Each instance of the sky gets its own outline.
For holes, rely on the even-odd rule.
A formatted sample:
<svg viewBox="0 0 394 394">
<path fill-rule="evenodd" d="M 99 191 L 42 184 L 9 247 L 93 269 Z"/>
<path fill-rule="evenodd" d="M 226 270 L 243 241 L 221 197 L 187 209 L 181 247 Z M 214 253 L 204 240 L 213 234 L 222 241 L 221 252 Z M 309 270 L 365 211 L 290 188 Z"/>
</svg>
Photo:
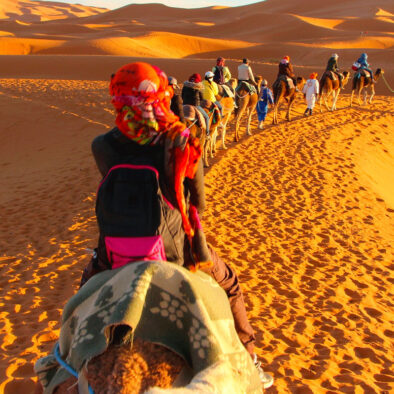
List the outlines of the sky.
<svg viewBox="0 0 394 394">
<path fill-rule="evenodd" d="M 111 9 L 115 9 L 127 5 L 134 4 L 161 3 L 173 7 L 188 8 L 192 8 L 207 7 L 217 5 L 234 6 L 238 6 L 250 4 L 259 2 L 260 1 L 246 0 L 182 0 L 153 0 L 151 1 L 137 0 L 78 0 L 55 0 L 53 1 L 74 4 L 81 4 L 83 5 L 101 7 Z"/>
</svg>

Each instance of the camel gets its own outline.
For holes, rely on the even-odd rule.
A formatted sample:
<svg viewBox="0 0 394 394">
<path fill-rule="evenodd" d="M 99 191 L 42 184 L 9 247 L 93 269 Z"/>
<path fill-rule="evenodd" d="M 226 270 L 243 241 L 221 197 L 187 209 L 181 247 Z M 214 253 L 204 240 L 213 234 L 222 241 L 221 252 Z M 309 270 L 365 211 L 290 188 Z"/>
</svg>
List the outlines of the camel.
<svg viewBox="0 0 394 394">
<path fill-rule="evenodd" d="M 328 110 L 332 111 L 336 110 L 336 105 L 339 94 L 341 89 L 340 84 L 338 79 L 332 80 L 330 77 L 329 72 L 325 72 L 322 76 L 320 83 L 320 91 L 319 96 L 320 112 L 322 112 L 321 102 L 323 98 L 325 105 Z M 342 87 L 345 87 L 349 80 L 350 73 L 348 71 L 344 71 L 343 74 L 344 77 L 342 81 Z M 332 105 L 330 109 L 327 101 L 327 96 L 329 96 L 332 95 Z"/>
<path fill-rule="evenodd" d="M 236 101 L 237 107 L 235 110 L 236 123 L 235 128 L 235 134 L 234 141 L 238 142 L 240 138 L 239 133 L 239 128 L 240 120 L 245 112 L 247 116 L 246 133 L 248 135 L 252 135 L 250 131 L 250 124 L 252 115 L 256 107 L 258 100 L 258 92 L 250 94 L 247 86 L 242 82 L 239 88 L 236 93 Z M 260 75 L 255 78 L 259 89 L 263 78 Z"/>
<path fill-rule="evenodd" d="M 352 82 L 352 90 L 350 102 L 350 107 L 352 107 L 353 97 L 354 93 L 356 92 L 358 99 L 358 104 L 361 105 L 360 96 L 362 91 L 364 94 L 364 105 L 367 105 L 367 89 L 370 88 L 370 97 L 368 103 L 371 104 L 373 96 L 375 95 L 375 91 L 374 84 L 384 72 L 381 68 L 377 68 L 372 78 L 369 76 L 363 75 L 358 71 L 354 74 Z"/>
<path fill-rule="evenodd" d="M 132 347 L 129 345 L 116 346 L 112 345 L 102 354 L 93 358 L 89 363 L 87 369 L 87 379 L 95 394 L 117 393 L 121 394 L 134 393 L 142 393 L 151 387 L 169 388 L 175 385 L 175 381 L 183 368 L 188 368 L 186 363 L 180 356 L 163 346 L 151 343 L 135 337 Z M 54 394 L 78 394 L 77 378 L 71 377 L 57 387 Z M 35 394 L 41 394 L 43 391 L 41 384 L 37 384 Z"/>
<path fill-rule="evenodd" d="M 296 88 L 287 89 L 287 85 L 284 80 L 279 78 L 274 82 L 273 87 L 274 102 L 273 107 L 273 124 L 278 124 L 278 110 L 283 98 L 287 101 L 288 105 L 286 116 L 286 118 L 289 122 L 291 120 L 290 113 L 292 105 L 296 96 L 296 89 L 297 88 L 300 92 L 305 84 L 305 79 L 301 77 L 297 77 L 296 83 Z"/>
<path fill-rule="evenodd" d="M 226 129 L 232 113 L 235 107 L 234 98 L 225 96 L 225 92 L 223 88 L 219 90 L 219 100 L 222 106 L 223 117 L 220 125 L 221 127 L 221 134 L 222 148 L 227 149 L 226 144 L 225 146 Z M 235 78 L 231 78 L 226 85 L 234 92 L 237 84 L 237 80 Z M 214 144 L 214 153 L 216 150 L 216 140 Z"/>
</svg>

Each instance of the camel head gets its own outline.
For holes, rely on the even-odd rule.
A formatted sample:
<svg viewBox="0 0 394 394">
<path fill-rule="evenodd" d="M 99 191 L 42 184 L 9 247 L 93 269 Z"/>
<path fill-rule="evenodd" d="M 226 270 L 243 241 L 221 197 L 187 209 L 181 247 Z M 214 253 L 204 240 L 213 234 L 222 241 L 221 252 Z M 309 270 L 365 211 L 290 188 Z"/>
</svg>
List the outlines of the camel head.
<svg viewBox="0 0 394 394">
<path fill-rule="evenodd" d="M 235 89 L 237 85 L 237 79 L 235 78 L 231 78 L 227 83 L 227 84 L 230 88 Z"/>
<path fill-rule="evenodd" d="M 261 84 L 263 80 L 263 77 L 259 75 L 260 76 L 256 76 L 255 80 L 259 88 L 260 88 Z"/>
<path fill-rule="evenodd" d="M 374 75 L 374 79 L 378 79 L 380 75 L 384 74 L 384 70 L 380 68 L 377 68 Z"/>
<path fill-rule="evenodd" d="M 304 86 L 306 82 L 306 80 L 302 77 L 297 77 L 296 80 L 296 86 L 299 90 L 303 90 L 302 89 Z"/>
</svg>

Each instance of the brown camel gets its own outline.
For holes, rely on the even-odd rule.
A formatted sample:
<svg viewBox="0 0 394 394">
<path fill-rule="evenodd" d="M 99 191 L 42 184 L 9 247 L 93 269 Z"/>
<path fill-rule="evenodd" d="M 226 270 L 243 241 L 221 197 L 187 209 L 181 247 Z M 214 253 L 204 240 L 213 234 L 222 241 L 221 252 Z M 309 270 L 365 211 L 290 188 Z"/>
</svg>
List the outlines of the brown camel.
<svg viewBox="0 0 394 394">
<path fill-rule="evenodd" d="M 273 107 L 273 124 L 278 124 L 278 110 L 283 99 L 287 101 L 288 106 L 286 115 L 286 119 L 289 121 L 291 120 L 290 115 L 291 108 L 297 93 L 296 88 L 301 91 L 305 83 L 305 79 L 301 77 L 297 77 L 296 83 L 296 87 L 289 89 L 286 82 L 283 79 L 279 78 L 274 82 L 273 87 L 274 102 Z"/>
<path fill-rule="evenodd" d="M 165 347 L 148 342 L 138 338 L 135 338 L 131 349 L 130 345 L 114 346 L 109 346 L 107 350 L 102 354 L 94 358 L 89 362 L 87 370 L 87 379 L 95 394 L 112 394 L 142 393 L 151 387 L 169 388 L 173 386 L 174 382 L 183 368 L 187 365 L 184 360 L 179 356 Z M 78 387 L 76 378 L 72 377 L 67 380 L 57 387 L 54 394 L 78 394 Z M 35 394 L 40 394 L 43 392 L 41 384 L 37 384 L 37 386 Z"/>
<path fill-rule="evenodd" d="M 234 97 L 229 97 L 225 95 L 225 91 L 223 88 L 219 90 L 219 100 L 222 106 L 222 111 L 223 115 L 222 120 L 220 125 L 221 127 L 221 132 L 222 148 L 227 149 L 225 144 L 226 130 L 228 123 L 233 112 L 235 106 Z M 237 80 L 235 78 L 231 78 L 226 84 L 232 91 L 236 91 L 235 90 L 237 84 Z M 214 146 L 214 153 L 216 150 L 216 140 Z"/>
<path fill-rule="evenodd" d="M 352 82 L 352 90 L 350 102 L 350 107 L 352 107 L 353 96 L 356 91 L 358 99 L 358 104 L 361 105 L 360 96 L 363 91 L 364 95 L 364 105 L 367 105 L 367 89 L 370 88 L 370 97 L 368 103 L 371 104 L 373 96 L 375 95 L 375 91 L 374 84 L 384 72 L 381 68 L 377 68 L 372 79 L 371 76 L 361 75 L 358 71 L 354 74 Z"/>
<path fill-rule="evenodd" d="M 336 110 L 336 105 L 339 94 L 341 89 L 340 84 L 338 79 L 332 80 L 330 77 L 330 71 L 326 71 L 322 76 L 320 83 L 320 91 L 319 96 L 320 112 L 322 112 L 321 102 L 323 98 L 325 105 L 328 110 L 332 111 Z M 348 71 L 344 71 L 343 74 L 344 77 L 342 81 L 342 87 L 345 87 L 349 80 L 350 73 Z M 332 104 L 331 109 L 328 105 L 327 96 L 332 95 Z"/>
<path fill-rule="evenodd" d="M 234 141 L 239 141 L 240 137 L 239 132 L 239 128 L 240 120 L 245 112 L 247 116 L 246 133 L 248 135 L 252 135 L 250 131 L 250 122 L 258 101 L 258 92 L 250 94 L 247 86 L 242 82 L 236 93 L 236 101 L 237 107 L 235 110 L 236 123 L 235 128 L 235 134 Z M 260 75 L 255 78 L 259 89 L 261 84 L 262 78 Z"/>
</svg>

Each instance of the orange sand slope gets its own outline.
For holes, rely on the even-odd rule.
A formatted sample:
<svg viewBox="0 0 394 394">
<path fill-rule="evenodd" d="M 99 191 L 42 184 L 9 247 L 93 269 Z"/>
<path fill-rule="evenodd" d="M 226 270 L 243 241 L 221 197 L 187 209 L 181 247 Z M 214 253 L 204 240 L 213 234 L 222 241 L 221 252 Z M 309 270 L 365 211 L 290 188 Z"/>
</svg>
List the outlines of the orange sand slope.
<svg viewBox="0 0 394 394">
<path fill-rule="evenodd" d="M 377 96 L 373 106 L 348 108 L 349 95 L 341 95 L 336 113 L 315 111 L 314 117 L 304 119 L 302 115 L 305 105 L 299 97 L 296 103 L 293 122 L 282 121 L 277 127 L 268 126 L 273 119 L 269 113 L 265 130 L 257 132 L 255 116 L 252 123 L 254 135 L 236 144 L 229 142 L 230 150 L 220 152 L 219 157 L 206 174 L 207 209 L 203 219 L 208 239 L 240 274 L 250 318 L 257 334 L 257 350 L 267 369 L 275 375 L 276 383 L 268 392 L 393 392 L 393 276 L 394 206 L 393 195 L 394 143 L 392 131 L 394 97 Z M 90 153 L 90 141 L 113 125 L 113 113 L 108 99 L 107 82 L 87 81 L 2 79 L 0 83 L 0 182 L 1 186 L 0 269 L 2 273 L 0 285 L 0 392 L 11 393 L 32 392 L 35 382 L 33 362 L 50 351 L 59 333 L 61 311 L 66 301 L 77 289 L 82 270 L 89 258 L 85 248 L 95 246 L 97 234 L 94 212 L 94 192 L 99 181 L 99 175 Z M 232 140 L 234 128 L 231 124 L 227 141 Z"/>
<path fill-rule="evenodd" d="M 108 11 L 107 9 L 103 8 L 85 6 L 78 4 L 73 5 L 58 2 L 25 0 L 21 1 L 15 0 L 2 0 L 0 4 L 0 19 L 11 20 L 18 22 L 23 26 L 28 26 L 30 22 L 40 22 L 77 17 L 85 17 Z"/>
<path fill-rule="evenodd" d="M 46 2 L 42 3 L 31 1 L 27 3 L 32 12 L 27 14 L 24 1 L 12 1 L 12 12 L 4 11 L 10 7 L 9 0 L 0 10 L 0 27 L 0 54 L 100 54 L 130 56 L 179 58 L 192 57 L 215 58 L 218 51 L 227 58 L 241 58 L 246 56 L 254 60 L 277 61 L 285 54 L 290 54 L 294 63 L 316 65 L 321 64 L 333 52 L 339 52 L 343 67 L 349 68 L 354 60 L 363 50 L 368 49 L 371 61 L 375 67 L 392 67 L 394 36 L 393 37 L 394 9 L 393 2 L 389 0 L 359 0 L 355 6 L 354 0 L 335 0 L 325 4 L 314 1 L 272 0 L 241 7 L 216 7 L 197 9 L 177 9 L 158 4 L 132 5 L 111 11 L 100 9 Z"/>
</svg>

